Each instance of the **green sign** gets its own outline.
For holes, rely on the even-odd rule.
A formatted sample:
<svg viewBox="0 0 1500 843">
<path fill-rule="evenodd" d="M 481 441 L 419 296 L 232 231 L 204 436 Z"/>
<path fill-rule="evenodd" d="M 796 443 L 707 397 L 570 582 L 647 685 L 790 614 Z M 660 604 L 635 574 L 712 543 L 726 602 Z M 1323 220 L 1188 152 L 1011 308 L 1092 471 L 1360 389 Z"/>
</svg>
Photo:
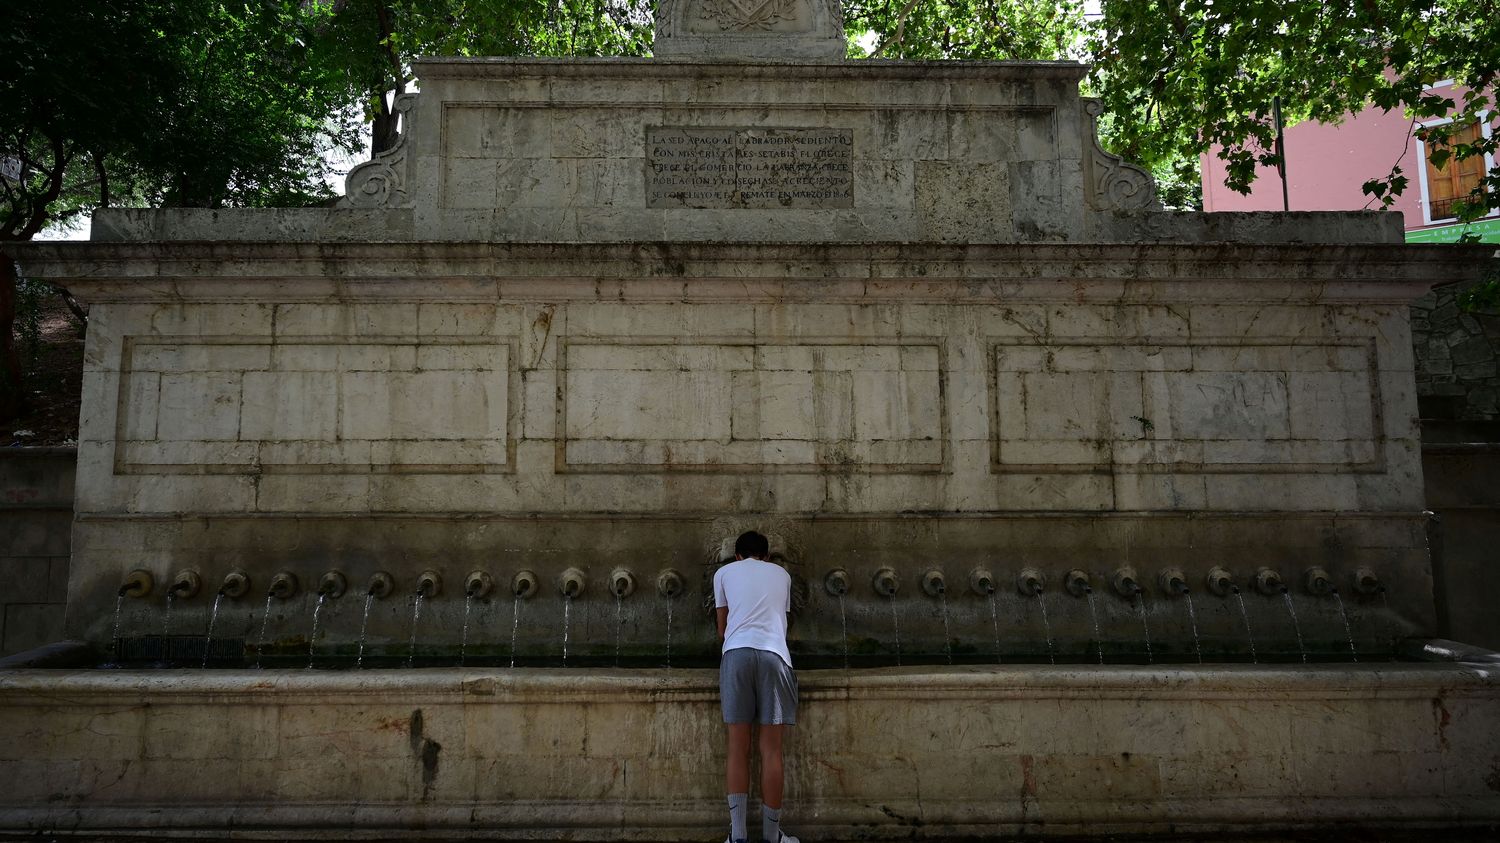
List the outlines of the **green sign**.
<svg viewBox="0 0 1500 843">
<path fill-rule="evenodd" d="M 1500 243 L 1500 218 L 1487 218 L 1465 226 L 1460 224 L 1417 230 L 1408 230 L 1405 234 L 1406 243 L 1455 243 L 1465 230 L 1478 237 L 1481 242 Z"/>
</svg>

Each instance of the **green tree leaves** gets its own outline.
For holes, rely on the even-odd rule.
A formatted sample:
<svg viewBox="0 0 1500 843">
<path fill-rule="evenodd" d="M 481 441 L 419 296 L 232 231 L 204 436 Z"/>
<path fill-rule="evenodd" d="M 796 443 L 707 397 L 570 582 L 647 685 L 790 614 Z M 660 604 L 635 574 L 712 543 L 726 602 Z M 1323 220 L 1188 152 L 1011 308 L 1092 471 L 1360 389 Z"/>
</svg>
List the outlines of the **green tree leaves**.
<svg viewBox="0 0 1500 843">
<path fill-rule="evenodd" d="M 844 5 L 846 28 L 850 34 L 851 58 L 867 57 L 916 59 L 1027 60 L 1075 58 L 1083 32 L 1083 4 L 1075 0 L 851 0 Z"/>
<path fill-rule="evenodd" d="M 1419 131 L 1438 159 L 1464 159 L 1494 151 L 1494 139 L 1447 147 L 1453 128 L 1473 123 L 1489 105 L 1489 91 L 1500 63 L 1500 11 L 1492 0 L 1334 0 L 1312 3 L 1301 0 L 1167 0 L 1150 3 L 1108 0 L 1090 37 L 1089 51 L 1096 62 L 1092 80 L 1115 118 L 1114 145 L 1121 154 L 1150 165 L 1163 160 L 1184 160 L 1221 145 L 1230 188 L 1247 192 L 1257 167 L 1277 164 L 1270 103 L 1279 96 L 1290 122 L 1308 119 L 1335 123 L 1369 105 L 1388 111 L 1401 110 L 1415 122 L 1451 116 L 1454 122 Z M 1364 184 L 1366 194 L 1387 205 L 1411 184 L 1395 161 L 1391 171 Z M 1449 78 L 1465 86 L 1456 97 L 1439 95 L 1426 86 Z M 1483 209 L 1496 207 L 1500 198 L 1480 190 L 1468 205 Z"/>
</svg>

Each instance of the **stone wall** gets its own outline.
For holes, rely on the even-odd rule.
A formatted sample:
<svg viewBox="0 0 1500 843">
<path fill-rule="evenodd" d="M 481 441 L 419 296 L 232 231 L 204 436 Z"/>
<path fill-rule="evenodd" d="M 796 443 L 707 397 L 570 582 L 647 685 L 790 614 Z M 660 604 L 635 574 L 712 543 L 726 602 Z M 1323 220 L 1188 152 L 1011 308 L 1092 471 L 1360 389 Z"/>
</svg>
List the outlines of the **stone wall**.
<svg viewBox="0 0 1500 843">
<path fill-rule="evenodd" d="M 724 833 L 723 744 L 714 672 L 704 671 L 444 670 L 415 671 L 131 671 L 9 672 L 0 679 L 0 832 L 65 833 L 98 839 L 143 826 L 162 838 L 236 836 L 258 839 L 489 839 L 595 841 L 703 841 Z M 1385 664 L 1166 668 L 1010 666 L 802 672 L 798 725 L 789 731 L 785 828 L 814 840 L 931 840 L 1179 834 L 1316 829 L 1458 828 L 1500 822 L 1500 680 L 1488 664 Z"/>
<path fill-rule="evenodd" d="M 63 638 L 64 605 L 66 601 L 73 505 L 75 452 L 73 448 L 0 448 L 0 584 L 0 611 L 3 615 L 3 631 L 0 635 L 0 655 L 10 655 Z"/>
<path fill-rule="evenodd" d="M 453 583 L 475 568 L 505 581 L 525 566 L 543 577 L 548 616 L 565 614 L 554 581 L 565 565 L 585 567 L 597 583 L 614 563 L 648 574 L 672 565 L 700 587 L 707 555 L 748 516 L 786 521 L 811 583 L 840 566 L 867 585 L 876 565 L 895 564 L 910 586 L 932 565 L 958 584 L 981 562 L 1011 582 L 1022 564 L 1043 565 L 1055 583 L 1076 566 L 1105 581 L 1118 565 L 1181 565 L 1196 584 L 1221 559 L 1243 583 L 1265 564 L 1297 582 L 1308 565 L 1323 564 L 1343 583 L 1366 564 L 1390 585 L 1392 616 L 1365 627 L 1386 638 L 1431 629 L 1431 587 L 1420 529 L 1420 468 L 1405 303 L 1447 253 L 1412 262 L 1406 247 L 945 246 L 719 246 L 219 244 L 205 263 L 203 244 L 93 244 L 87 273 L 65 258 L 40 276 L 65 278 L 93 302 L 80 443 L 80 523 L 69 603 L 69 634 L 106 641 L 117 588 L 131 567 L 148 567 L 160 581 L 193 567 L 212 585 L 237 566 L 262 585 L 282 567 L 309 583 L 334 566 L 357 584 L 386 567 L 408 595 L 415 573 L 434 565 Z M 456 644 L 463 601 L 450 594 L 423 613 L 427 641 Z M 408 641 L 409 612 L 371 616 L 371 640 Z M 358 623 L 324 624 L 325 646 L 351 645 Z M 270 629 L 291 646 L 309 633 L 290 604 L 287 625 Z M 941 617 L 901 634 L 940 641 Z M 1067 629 L 1085 641 L 1093 633 L 1082 609 Z"/>
<path fill-rule="evenodd" d="M 1440 542 L 1434 549 L 1435 588 L 1438 599 L 1440 636 L 1486 647 L 1500 649 L 1500 567 L 1495 550 L 1500 544 L 1500 471 L 1500 444 L 1492 443 L 1424 444 L 1424 474 L 1429 508 L 1441 517 Z"/>
<path fill-rule="evenodd" d="M 1448 285 L 1440 287 L 1413 303 L 1411 325 L 1415 350 L 1418 401 L 1423 419 L 1464 420 L 1500 420 L 1500 337 L 1500 315 L 1493 311 L 1476 313 L 1463 312 L 1455 297 L 1469 285 Z"/>
<path fill-rule="evenodd" d="M 1183 215 L 1157 213 L 1149 174 L 1102 151 L 1093 133 L 1100 106 L 1079 96 L 1083 67 L 1068 63 L 571 61 L 478 58 L 419 62 L 423 90 L 396 103 L 405 124 L 399 144 L 352 171 L 340 209 L 102 215 L 96 243 L 27 244 L 17 253 L 29 274 L 61 283 L 93 303 L 79 445 L 79 522 L 67 622 L 69 635 L 107 641 L 118 588 L 133 567 L 149 568 L 160 581 L 195 569 L 210 587 L 238 567 L 261 589 L 281 569 L 309 584 L 337 566 L 356 588 L 384 568 L 410 597 L 417 573 L 436 569 L 452 583 L 477 568 L 504 582 L 526 567 L 546 585 L 520 630 L 554 630 L 590 616 L 554 585 L 565 566 L 583 567 L 595 583 L 627 560 L 640 575 L 676 567 L 699 594 L 725 537 L 771 521 L 812 587 L 832 568 L 848 569 L 852 618 L 892 608 L 869 587 L 875 566 L 895 565 L 928 622 L 901 626 L 899 642 L 942 649 L 943 611 L 913 585 L 937 566 L 955 584 L 981 563 L 1012 584 L 1022 565 L 1043 566 L 1054 584 L 1076 566 L 1103 589 L 1119 566 L 1136 565 L 1153 593 L 1161 567 L 1178 566 L 1196 584 L 1221 560 L 1243 584 L 1269 564 L 1295 585 L 1316 564 L 1350 587 L 1363 566 L 1388 584 L 1390 601 L 1360 606 L 1359 633 L 1383 639 L 1432 631 L 1408 303 L 1436 283 L 1474 273 L 1476 249 L 1399 245 L 1391 214 Z M 457 646 L 463 599 L 446 598 L 374 612 L 369 636 L 404 647 L 421 604 L 424 641 Z M 169 603 L 162 588 L 124 611 L 195 632 L 214 591 Z M 303 653 L 312 634 L 306 605 L 290 601 L 257 629 Z M 318 646 L 354 646 L 360 625 L 326 616 Z M 1076 644 L 1094 634 L 1077 600 L 1055 630 Z M 1240 634 L 1238 618 L 1205 614 L 1206 636 Z M 949 620 L 983 628 L 988 608 L 975 600 Z M 828 606 L 816 644 L 841 646 Z M 597 585 L 586 596 L 597 617 L 614 607 Z M 599 625 L 574 646 L 609 647 Z M 224 634 L 248 625 L 237 606 Z"/>
</svg>

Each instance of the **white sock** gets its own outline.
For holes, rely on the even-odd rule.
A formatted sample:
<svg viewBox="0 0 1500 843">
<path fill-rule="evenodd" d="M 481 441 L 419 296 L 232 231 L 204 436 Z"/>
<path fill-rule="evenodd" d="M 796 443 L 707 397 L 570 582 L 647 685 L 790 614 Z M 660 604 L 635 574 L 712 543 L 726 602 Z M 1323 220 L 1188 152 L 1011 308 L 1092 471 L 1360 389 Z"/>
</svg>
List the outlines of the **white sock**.
<svg viewBox="0 0 1500 843">
<path fill-rule="evenodd" d="M 762 810 L 763 822 L 763 833 L 762 838 L 765 843 L 780 843 L 781 836 L 779 826 L 780 810 L 772 808 L 763 804 Z"/>
<path fill-rule="evenodd" d="M 730 811 L 731 825 L 731 843 L 738 843 L 747 839 L 747 816 L 748 794 L 740 793 L 726 795 Z"/>
</svg>

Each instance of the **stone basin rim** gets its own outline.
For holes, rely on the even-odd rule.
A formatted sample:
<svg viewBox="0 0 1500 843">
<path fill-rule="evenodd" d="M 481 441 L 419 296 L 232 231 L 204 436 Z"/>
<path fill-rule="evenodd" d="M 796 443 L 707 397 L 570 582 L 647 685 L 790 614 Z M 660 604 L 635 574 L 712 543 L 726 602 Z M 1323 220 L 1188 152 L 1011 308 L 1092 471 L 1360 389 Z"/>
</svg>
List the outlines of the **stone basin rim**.
<svg viewBox="0 0 1500 843">
<path fill-rule="evenodd" d="M 1230 664 L 1151 666 L 1127 665 L 1067 665 L 921 666 L 799 672 L 799 684 L 804 700 L 909 699 L 916 693 L 927 699 L 1086 698 L 1095 699 L 1263 699 L 1267 693 L 1290 698 L 1343 698 L 1426 699 L 1434 696 L 1492 696 L 1500 685 L 1500 672 L 1494 665 L 1475 663 L 1384 662 L 1375 664 L 1256 665 Z M 209 670 L 0 669 L 0 704 L 33 704 L 37 696 L 63 701 L 96 696 L 213 700 L 217 702 L 260 701 L 272 695 L 280 702 L 397 691 L 407 701 L 500 698 L 511 701 L 527 698 L 563 703 L 599 700 L 718 698 L 716 669 L 508 668 L 442 667 L 359 671 L 310 671 L 302 669 Z"/>
</svg>

